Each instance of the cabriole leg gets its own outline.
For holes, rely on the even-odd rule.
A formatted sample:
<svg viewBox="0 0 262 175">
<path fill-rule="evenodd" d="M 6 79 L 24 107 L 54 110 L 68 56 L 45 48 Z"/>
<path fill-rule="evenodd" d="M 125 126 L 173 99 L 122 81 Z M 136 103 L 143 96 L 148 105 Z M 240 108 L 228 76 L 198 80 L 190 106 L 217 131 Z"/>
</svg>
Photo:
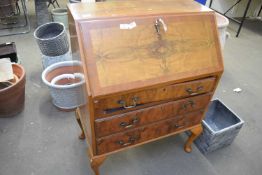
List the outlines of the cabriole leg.
<svg viewBox="0 0 262 175">
<path fill-rule="evenodd" d="M 202 125 L 198 125 L 200 126 L 194 128 L 190 130 L 191 132 L 191 134 L 188 139 L 184 147 L 184 150 L 189 153 L 192 151 L 192 147 L 191 146 L 194 140 L 201 134 L 203 130 Z"/>
<path fill-rule="evenodd" d="M 80 110 L 78 107 L 75 111 L 75 113 L 76 119 L 81 129 L 81 134 L 79 135 L 79 139 L 83 139 L 81 140 L 85 139 L 85 136 L 82 124 L 80 118 Z"/>
<path fill-rule="evenodd" d="M 101 156 L 99 157 L 94 157 L 90 158 L 91 166 L 91 167 L 93 170 L 94 171 L 95 175 L 99 175 L 99 166 L 105 161 L 106 157 L 107 156 Z"/>
</svg>

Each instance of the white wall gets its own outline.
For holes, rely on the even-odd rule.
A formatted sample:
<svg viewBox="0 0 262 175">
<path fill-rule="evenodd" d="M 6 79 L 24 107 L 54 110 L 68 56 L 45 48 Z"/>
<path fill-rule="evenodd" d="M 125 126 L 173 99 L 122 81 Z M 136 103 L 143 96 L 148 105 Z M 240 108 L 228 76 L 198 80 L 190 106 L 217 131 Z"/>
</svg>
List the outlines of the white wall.
<svg viewBox="0 0 262 175">
<path fill-rule="evenodd" d="M 213 0 L 212 7 L 212 8 L 218 10 L 216 11 L 224 12 L 232 5 L 236 2 L 238 1 L 236 0 Z M 228 12 L 228 14 L 226 15 L 233 17 L 242 17 L 244 13 L 245 7 L 246 9 L 246 5 L 248 1 L 249 0 L 242 0 L 232 11 Z M 261 0 L 252 0 L 247 16 L 253 16 L 257 8 L 257 12 L 258 11 L 261 4 L 262 3 Z M 209 6 L 210 0 L 207 0 L 206 6 Z M 262 14 L 259 15 L 262 16 Z"/>
</svg>

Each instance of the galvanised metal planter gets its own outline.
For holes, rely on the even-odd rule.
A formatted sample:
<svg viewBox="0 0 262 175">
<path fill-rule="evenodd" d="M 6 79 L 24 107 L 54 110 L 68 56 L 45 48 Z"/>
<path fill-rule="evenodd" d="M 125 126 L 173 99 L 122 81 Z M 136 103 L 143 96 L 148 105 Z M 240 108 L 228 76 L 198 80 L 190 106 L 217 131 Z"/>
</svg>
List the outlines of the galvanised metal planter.
<svg viewBox="0 0 262 175">
<path fill-rule="evenodd" d="M 53 64 L 45 69 L 42 74 L 42 79 L 45 84 L 49 87 L 53 103 L 56 107 L 62 110 L 67 111 L 73 110 L 78 107 L 84 104 L 85 104 L 85 99 L 82 93 L 83 93 L 83 87 L 85 82 L 84 80 L 84 76 L 81 72 L 81 62 L 77 61 L 63 61 L 65 62 L 60 62 Z"/>
<path fill-rule="evenodd" d="M 40 26 L 35 30 L 34 35 L 35 38 L 43 55 L 50 56 L 57 56 L 65 54 L 69 51 L 69 44 L 65 26 L 62 23 L 52 22 L 51 23 L 47 23 Z"/>
<path fill-rule="evenodd" d="M 238 134 L 244 123 L 244 121 L 233 112 L 220 101 L 217 99 L 213 101 L 212 101 L 206 114 L 205 118 L 202 123 L 203 123 L 203 132 L 195 141 L 196 146 L 197 146 L 202 153 L 206 154 L 214 151 L 225 146 L 230 145 Z"/>
<path fill-rule="evenodd" d="M 68 28 L 68 13 L 66 8 L 54 8 L 56 9 L 52 9 L 52 12 L 51 10 L 53 21 L 56 22 L 63 23 L 67 30 Z"/>
</svg>

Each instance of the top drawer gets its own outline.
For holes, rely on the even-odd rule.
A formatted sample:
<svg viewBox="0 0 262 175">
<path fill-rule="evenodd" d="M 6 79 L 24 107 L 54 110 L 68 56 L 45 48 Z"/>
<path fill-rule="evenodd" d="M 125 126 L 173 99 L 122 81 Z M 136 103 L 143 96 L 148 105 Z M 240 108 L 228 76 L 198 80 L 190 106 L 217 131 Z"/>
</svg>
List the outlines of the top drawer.
<svg viewBox="0 0 262 175">
<path fill-rule="evenodd" d="M 209 92 L 213 90 L 215 83 L 215 77 L 208 78 L 189 82 L 170 85 L 162 87 L 150 89 L 122 95 L 117 96 L 113 96 L 106 98 L 101 99 L 94 102 L 96 118 L 100 118 L 107 115 L 113 115 L 117 113 L 121 113 L 126 112 L 130 110 L 134 110 L 138 109 L 143 105 L 155 102 L 158 102 L 166 100 L 172 100 L 192 96 Z"/>
</svg>

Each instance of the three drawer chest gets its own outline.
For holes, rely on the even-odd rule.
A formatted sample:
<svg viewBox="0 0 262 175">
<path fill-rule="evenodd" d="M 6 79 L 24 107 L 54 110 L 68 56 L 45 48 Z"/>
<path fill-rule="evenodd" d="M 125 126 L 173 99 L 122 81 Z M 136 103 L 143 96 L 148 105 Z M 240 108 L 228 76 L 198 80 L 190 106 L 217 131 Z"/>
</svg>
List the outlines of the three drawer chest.
<svg viewBox="0 0 262 175">
<path fill-rule="evenodd" d="M 216 88 L 223 71 L 223 64 L 216 23 L 215 15 L 213 11 L 191 0 L 177 0 L 155 1 L 120 1 L 89 3 L 79 3 L 69 5 L 69 27 L 73 57 L 82 63 L 82 72 L 85 76 L 86 83 L 81 92 L 86 98 L 86 104 L 76 109 L 76 118 L 82 130 L 80 139 L 86 139 L 91 166 L 96 175 L 99 175 L 99 167 L 110 154 L 147 143 L 186 131 L 192 131 L 183 149 L 187 152 L 191 152 L 191 144 L 202 132 L 201 122 Z"/>
</svg>

